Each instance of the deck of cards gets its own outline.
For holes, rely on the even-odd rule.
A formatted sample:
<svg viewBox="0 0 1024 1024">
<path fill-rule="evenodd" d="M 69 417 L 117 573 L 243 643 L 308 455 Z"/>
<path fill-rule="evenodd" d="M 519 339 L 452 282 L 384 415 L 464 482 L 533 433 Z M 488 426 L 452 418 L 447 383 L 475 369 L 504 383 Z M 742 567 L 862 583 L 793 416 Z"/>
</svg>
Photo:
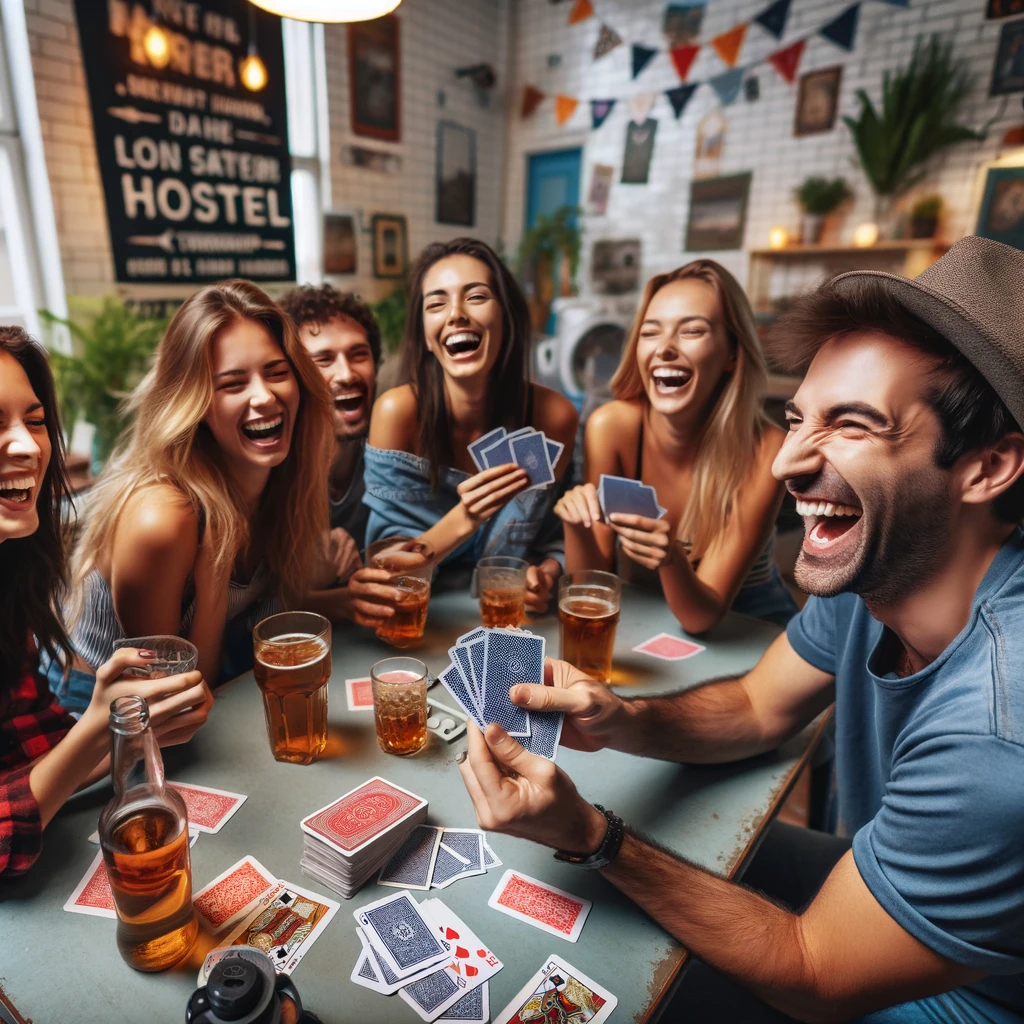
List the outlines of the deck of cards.
<svg viewBox="0 0 1024 1024">
<path fill-rule="evenodd" d="M 653 519 L 659 519 L 668 511 L 658 503 L 655 488 L 637 480 L 605 474 L 600 474 L 598 490 L 598 500 L 606 522 L 610 515 L 619 513 L 638 515 Z"/>
<path fill-rule="evenodd" d="M 477 829 L 447 828 L 440 826 L 418 825 L 378 874 L 377 882 L 381 885 L 407 889 L 426 890 L 432 888 L 445 888 L 461 878 L 484 874 L 491 868 L 502 864 L 485 840 L 483 832 Z"/>
<path fill-rule="evenodd" d="M 458 638 L 457 644 L 448 651 L 452 663 L 437 676 L 442 685 L 480 729 L 491 723 L 498 723 L 527 750 L 554 761 L 561 733 L 563 717 L 561 712 L 531 712 L 512 703 L 508 694 L 511 687 L 521 683 L 544 685 L 545 638 L 520 629 L 490 628 L 479 627 Z"/>
<path fill-rule="evenodd" d="M 413 830 L 425 820 L 428 801 L 380 777 L 374 777 L 302 820 L 299 825 L 304 833 L 304 851 L 300 864 L 304 875 L 319 882 L 348 899 L 402 847 Z"/>
<path fill-rule="evenodd" d="M 515 464 L 526 470 L 529 478 L 528 490 L 548 486 L 555 481 L 554 468 L 564 448 L 561 443 L 547 438 L 544 433 L 527 426 L 509 434 L 503 427 L 497 427 L 468 446 L 470 456 L 480 471 L 511 463 Z"/>
<path fill-rule="evenodd" d="M 351 973 L 351 981 L 384 995 L 398 994 L 425 1022 L 438 1019 L 482 1022 L 489 1019 L 488 981 L 504 965 L 459 918 L 438 898 L 417 903 L 411 892 L 404 890 L 353 911 L 362 948 Z"/>
</svg>

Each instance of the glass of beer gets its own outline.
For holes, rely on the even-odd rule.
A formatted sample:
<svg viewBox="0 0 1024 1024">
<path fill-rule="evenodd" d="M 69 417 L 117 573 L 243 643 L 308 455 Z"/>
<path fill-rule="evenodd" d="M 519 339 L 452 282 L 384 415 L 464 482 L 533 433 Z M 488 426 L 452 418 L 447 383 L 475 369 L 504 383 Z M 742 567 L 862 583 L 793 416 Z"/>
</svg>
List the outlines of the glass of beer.
<svg viewBox="0 0 1024 1024">
<path fill-rule="evenodd" d="M 560 657 L 597 680 L 606 683 L 611 682 L 614 641 L 620 614 L 621 582 L 615 574 L 597 570 L 585 570 L 563 575 L 559 583 Z"/>
<path fill-rule="evenodd" d="M 504 556 L 481 558 L 477 565 L 477 573 L 482 625 L 489 628 L 498 627 L 517 628 L 522 625 L 525 615 L 525 594 L 528 563 L 522 559 Z"/>
<path fill-rule="evenodd" d="M 399 576 L 390 580 L 388 584 L 401 592 L 399 598 L 393 606 L 393 615 L 386 619 L 376 630 L 377 637 L 398 648 L 402 648 L 414 645 L 423 638 L 430 596 L 431 585 L 430 580 L 415 576 Z"/>
<path fill-rule="evenodd" d="M 326 747 L 328 683 L 331 673 L 331 624 L 322 615 L 308 612 L 283 612 L 262 620 L 253 630 L 255 662 L 254 675 L 263 697 L 268 737 L 275 760 L 310 765 Z"/>
<path fill-rule="evenodd" d="M 416 576 L 430 581 L 434 563 L 434 553 L 432 548 L 421 540 L 404 536 L 391 536 L 376 541 L 366 548 L 366 565 L 370 568 L 383 569 L 398 576 Z"/>
<path fill-rule="evenodd" d="M 406 657 L 391 657 L 378 662 L 371 667 L 371 680 L 375 721 L 378 744 L 383 752 L 403 756 L 413 755 L 425 746 L 427 735 L 427 668 L 421 661 Z"/>
</svg>

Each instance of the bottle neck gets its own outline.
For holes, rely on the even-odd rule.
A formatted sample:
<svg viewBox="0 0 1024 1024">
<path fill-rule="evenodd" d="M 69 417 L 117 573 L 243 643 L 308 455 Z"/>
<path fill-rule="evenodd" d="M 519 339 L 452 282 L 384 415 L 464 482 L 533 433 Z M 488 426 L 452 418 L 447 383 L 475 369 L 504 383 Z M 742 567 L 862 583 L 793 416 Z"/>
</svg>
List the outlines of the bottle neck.
<svg viewBox="0 0 1024 1024">
<path fill-rule="evenodd" d="M 116 699 L 111 705 L 110 720 L 112 742 L 111 775 L 116 797 L 122 797 L 132 789 L 144 785 L 158 791 L 163 791 L 165 779 L 163 763 L 159 748 L 149 723 L 148 707 L 142 697 L 125 697 Z"/>
</svg>

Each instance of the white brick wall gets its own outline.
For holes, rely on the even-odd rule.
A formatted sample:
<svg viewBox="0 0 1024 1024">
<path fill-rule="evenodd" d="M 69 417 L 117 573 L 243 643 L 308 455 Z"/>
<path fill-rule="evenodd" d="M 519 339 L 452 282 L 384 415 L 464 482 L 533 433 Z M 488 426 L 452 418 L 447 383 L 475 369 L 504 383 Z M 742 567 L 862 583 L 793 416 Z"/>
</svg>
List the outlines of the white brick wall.
<svg viewBox="0 0 1024 1024">
<path fill-rule="evenodd" d="M 514 110 L 509 119 L 503 234 L 513 252 L 523 226 L 527 154 L 578 145 L 583 147 L 581 198 L 585 201 L 593 163 L 610 164 L 617 169 L 606 217 L 584 217 L 584 244 L 578 283 L 583 294 L 590 290 L 589 265 L 591 242 L 603 238 L 641 237 L 643 246 L 643 278 L 680 265 L 698 254 L 683 252 L 698 121 L 718 103 L 711 87 L 700 87 L 677 123 L 667 99 L 660 94 L 650 114 L 660 121 L 647 186 L 618 184 L 629 112 L 624 99 L 633 94 L 670 88 L 680 83 L 667 52 L 657 55 L 634 82 L 631 78 L 631 42 L 665 49 L 661 23 L 664 0 L 595 0 L 596 16 L 574 27 L 566 24 L 570 3 L 551 4 L 548 0 L 518 0 L 513 9 L 514 50 L 510 85 L 517 100 L 528 83 L 553 96 L 560 92 L 586 100 L 614 96 L 621 99 L 600 129 L 591 130 L 589 103 L 582 102 L 565 128 L 557 127 L 550 98 L 526 121 Z M 975 84 L 960 120 L 977 129 L 1004 106 L 987 94 L 1002 21 L 985 21 L 982 0 L 912 0 L 909 9 L 863 0 L 854 52 L 846 53 L 818 35 L 809 39 L 798 73 L 838 64 L 844 65 L 836 126 L 831 132 L 795 138 L 792 130 L 798 83 L 789 86 L 769 64 L 759 65 L 760 100 L 749 104 L 742 94 L 725 112 L 728 124 L 720 174 L 753 170 L 744 248 L 765 248 L 770 227 L 780 223 L 795 234 L 800 220 L 792 190 L 809 174 L 844 175 L 857 197 L 845 220 L 844 243 L 857 223 L 874 218 L 873 197 L 841 115 L 857 115 L 856 91 L 862 87 L 878 103 L 883 70 L 908 61 L 916 36 L 940 31 L 956 39 L 956 53 L 970 62 Z M 982 144 L 965 143 L 941 155 L 915 195 L 936 192 L 945 198 L 942 233 L 952 240 L 974 229 L 974 185 L 980 163 L 998 155 L 1005 129 L 1022 121 L 1019 95 L 1012 95 Z M 781 42 L 755 24 L 750 26 L 737 65 L 762 57 L 815 30 L 845 9 L 849 0 L 793 0 L 786 32 Z M 761 12 L 769 0 L 721 0 L 706 7 L 701 38 L 704 42 Z M 591 57 L 603 18 L 619 32 L 625 43 L 595 63 Z M 713 50 L 705 46 L 693 64 L 688 81 L 701 81 L 726 69 Z M 711 254 L 746 282 L 748 259 L 742 251 Z M 790 292 L 798 281 L 772 281 L 775 294 Z M 561 54 L 561 65 L 548 69 L 548 54 Z"/>
</svg>

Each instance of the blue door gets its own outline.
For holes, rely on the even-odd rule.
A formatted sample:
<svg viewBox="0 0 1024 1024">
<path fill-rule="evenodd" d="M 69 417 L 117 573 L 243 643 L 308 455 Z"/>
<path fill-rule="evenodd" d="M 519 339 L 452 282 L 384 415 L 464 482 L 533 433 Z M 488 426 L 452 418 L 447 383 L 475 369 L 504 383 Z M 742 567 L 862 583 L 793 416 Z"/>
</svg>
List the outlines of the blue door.
<svg viewBox="0 0 1024 1024">
<path fill-rule="evenodd" d="M 575 148 L 528 155 L 526 208 L 525 227 L 532 227 L 540 215 L 550 216 L 564 206 L 575 207 L 579 205 L 581 168 L 581 148 Z M 554 332 L 554 315 L 549 315 L 545 330 L 549 334 Z M 554 270 L 557 282 L 558 266 Z"/>
</svg>

